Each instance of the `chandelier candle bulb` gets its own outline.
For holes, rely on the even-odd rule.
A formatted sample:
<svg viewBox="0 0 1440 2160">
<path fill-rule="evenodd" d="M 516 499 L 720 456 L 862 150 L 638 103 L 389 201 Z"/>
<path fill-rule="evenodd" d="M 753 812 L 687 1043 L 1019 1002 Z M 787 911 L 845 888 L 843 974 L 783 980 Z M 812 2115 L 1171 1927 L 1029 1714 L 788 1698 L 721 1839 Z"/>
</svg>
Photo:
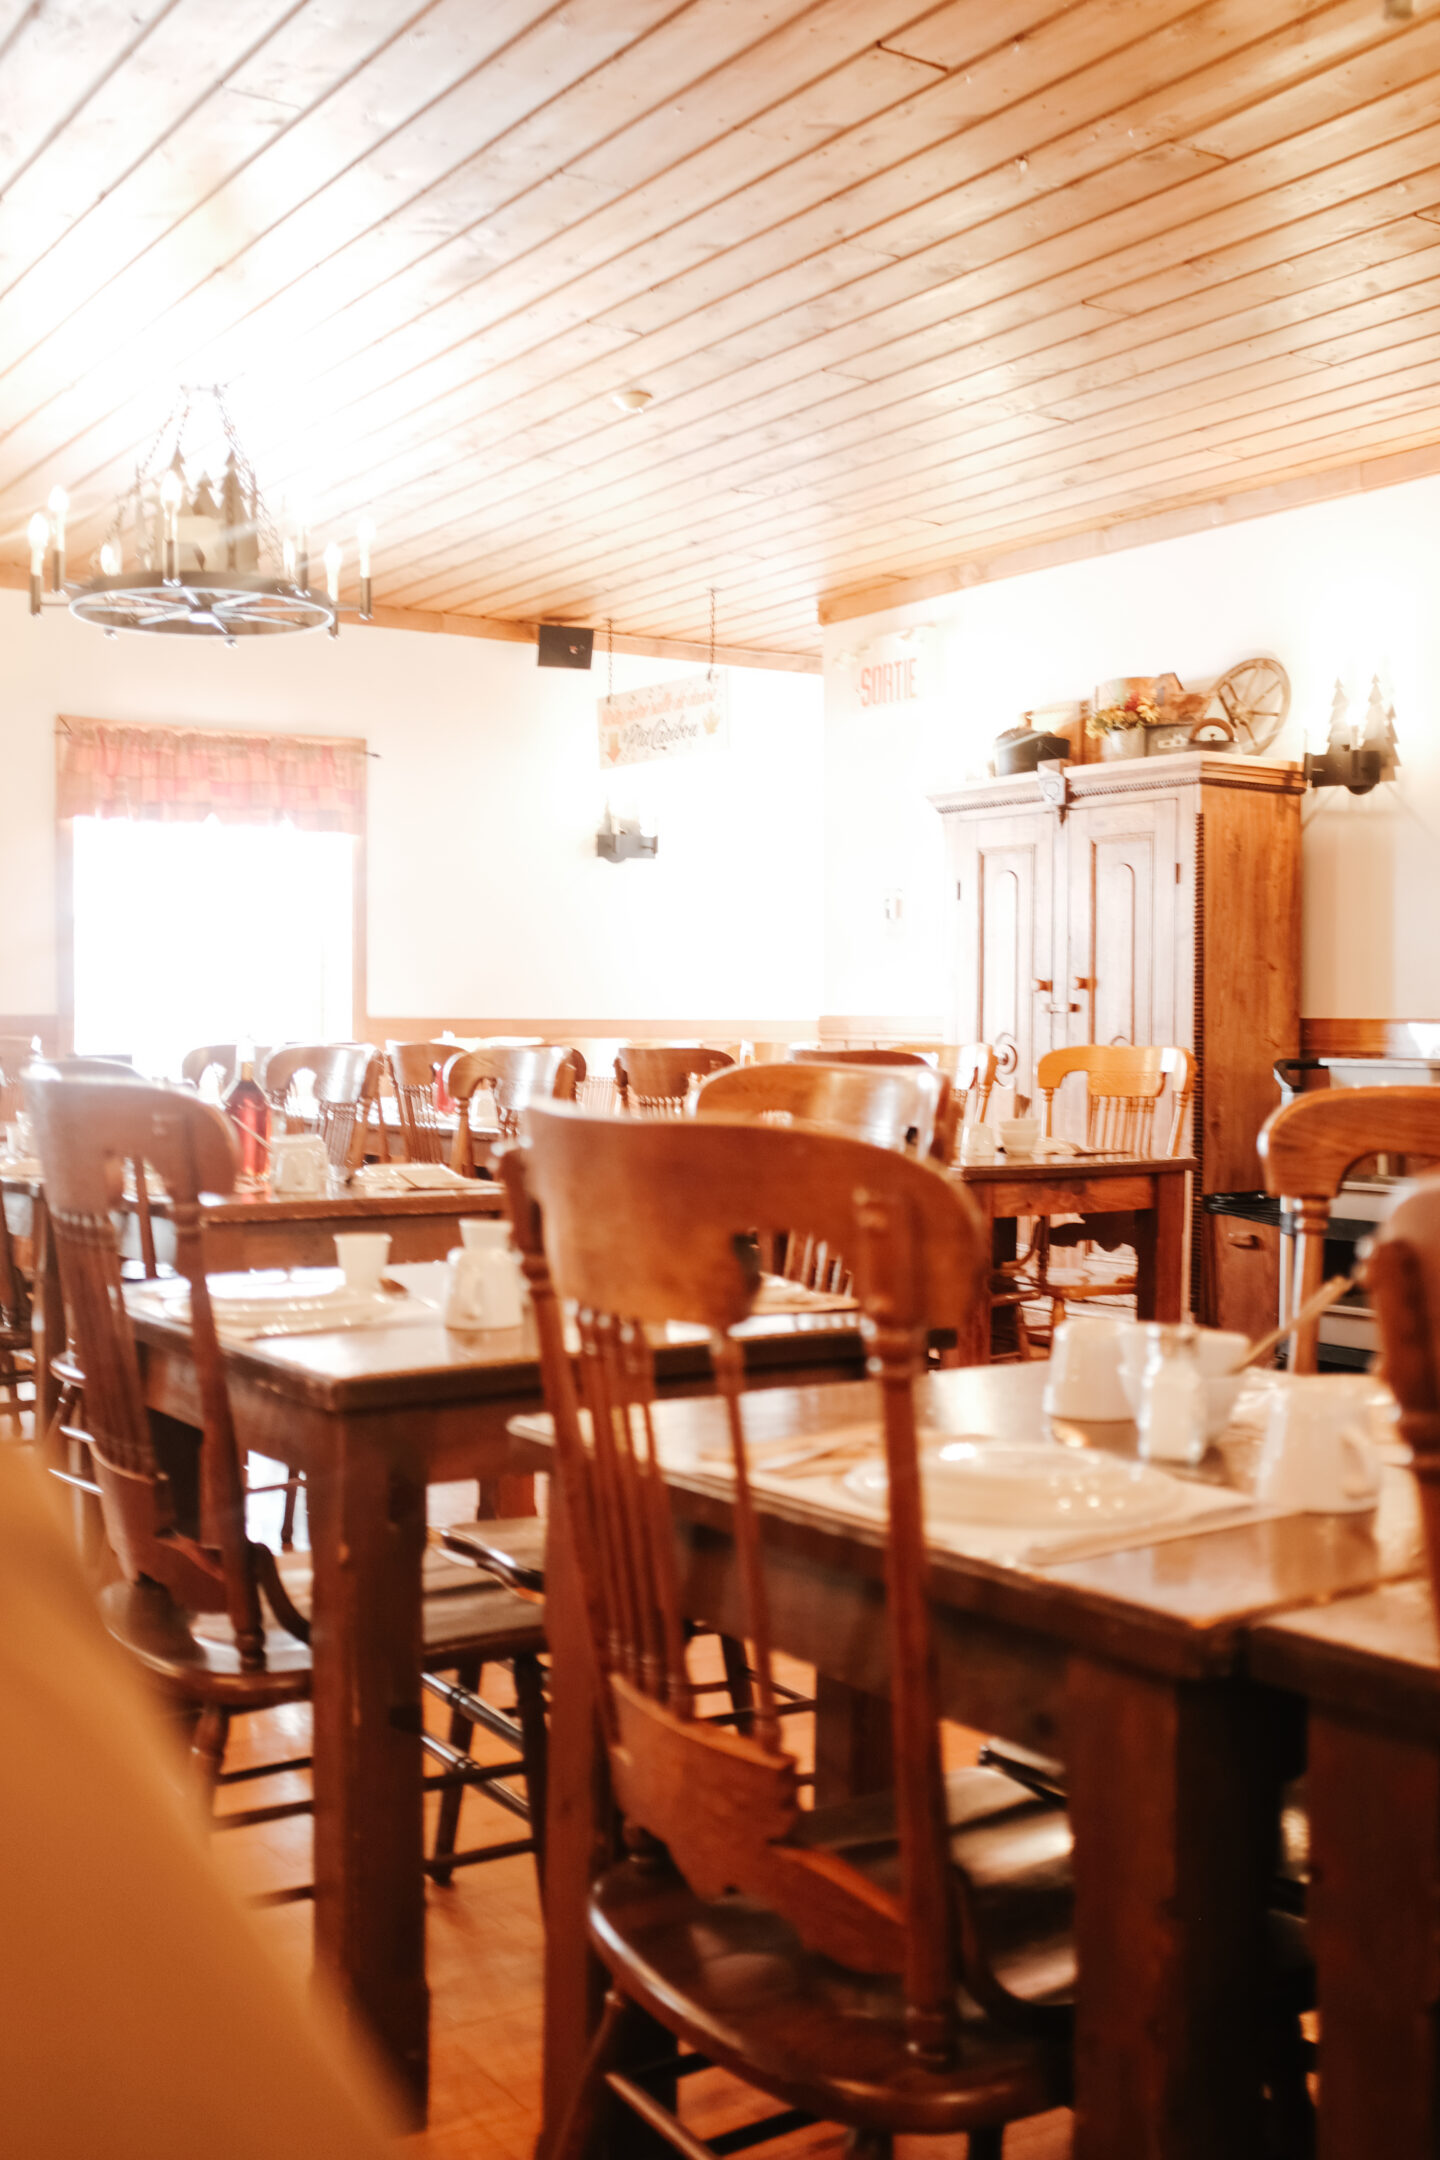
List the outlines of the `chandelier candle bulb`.
<svg viewBox="0 0 1440 2160">
<path fill-rule="evenodd" d="M 30 613 L 37 616 L 42 609 L 44 558 L 49 538 L 49 523 L 44 514 L 37 511 L 30 519 L 27 531 L 30 550 Z"/>
<path fill-rule="evenodd" d="M 115 544 L 107 540 L 102 546 L 99 557 L 101 573 L 108 578 L 118 575 L 121 567 L 120 551 Z"/>
<path fill-rule="evenodd" d="M 342 553 L 340 546 L 332 541 L 326 548 L 324 555 L 327 595 L 335 610 L 330 625 L 330 636 L 339 636 L 339 614 L 338 610 Z"/>
<path fill-rule="evenodd" d="M 369 517 L 360 520 L 357 526 L 357 546 L 360 587 L 360 612 L 362 619 L 370 620 L 372 612 L 371 550 L 375 536 L 375 524 Z"/>
<path fill-rule="evenodd" d="M 51 490 L 48 500 L 52 533 L 51 581 L 53 591 L 62 591 L 65 581 L 66 517 L 69 505 L 68 492 L 58 484 Z"/>
<path fill-rule="evenodd" d="M 172 466 L 165 474 L 160 485 L 160 495 L 165 517 L 164 554 L 164 578 L 168 584 L 178 583 L 178 513 L 183 494 L 183 479 L 181 473 Z"/>
</svg>

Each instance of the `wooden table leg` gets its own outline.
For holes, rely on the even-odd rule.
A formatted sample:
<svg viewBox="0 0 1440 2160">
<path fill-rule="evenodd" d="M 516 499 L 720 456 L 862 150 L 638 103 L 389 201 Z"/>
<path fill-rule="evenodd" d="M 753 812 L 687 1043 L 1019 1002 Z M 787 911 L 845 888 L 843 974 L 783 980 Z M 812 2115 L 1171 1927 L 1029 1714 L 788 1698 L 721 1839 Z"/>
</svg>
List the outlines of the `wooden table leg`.
<svg viewBox="0 0 1440 2160">
<path fill-rule="evenodd" d="M 822 1806 L 890 1787 L 894 1781 L 893 1729 L 890 1700 L 817 1673 L 815 1688 L 815 1805 Z"/>
<path fill-rule="evenodd" d="M 421 1565 L 425 1536 L 424 1466 L 397 1467 L 383 1437 L 353 1430 L 335 1417 L 313 1451 L 307 1449 L 309 1522 L 314 1559 L 314 1857 L 316 1958 L 362 2038 L 375 2044 L 401 2086 L 401 2104 L 416 2124 L 424 2123 L 428 2088 L 429 1994 L 425 1971 L 421 1718 Z"/>
<path fill-rule="evenodd" d="M 543 2126 L 536 2154 L 545 2155 L 561 2127 L 601 2013 L 605 1974 L 589 1945 L 586 1922 L 589 1886 L 609 1852 L 611 1808 L 607 1768 L 598 1730 L 595 1671 L 589 1648 L 588 1628 L 559 1479 L 552 1479 L 546 1553 L 546 1620 L 550 1645 L 550 1748 L 547 1821 L 543 2097 Z"/>
<path fill-rule="evenodd" d="M 987 1275 L 982 1275 L 972 1303 L 957 1332 L 956 1363 L 961 1366 L 988 1364 L 991 1360 L 992 1303 Z M 988 1216 L 986 1189 L 982 1184 L 967 1188 L 971 1197 Z M 994 1237 L 994 1224 L 991 1218 L 990 1225 L 992 1242 Z"/>
<path fill-rule="evenodd" d="M 32 1205 L 32 1242 L 34 1277 L 34 1293 L 31 1318 L 36 1394 L 36 1436 L 43 1439 L 53 1422 L 59 1402 L 59 1387 L 52 1369 L 52 1361 L 65 1347 L 65 1321 L 55 1242 L 50 1233 L 48 1211 L 42 1194 L 36 1193 Z"/>
<path fill-rule="evenodd" d="M 1317 1962 L 1320 2024 L 1319 2160 L 1352 2160 L 1356 2154 L 1432 2154 L 1440 2149 L 1440 1934 L 1440 1752 L 1431 1744 L 1403 1739 L 1311 1711 L 1309 1748 L 1312 1864 L 1308 1930 Z"/>
<path fill-rule="evenodd" d="M 1075 2160 L 1254 2160 L 1262 2149 L 1261 2046 L 1267 1864 L 1278 1782 L 1258 1694 L 1238 1684 L 1172 1683 L 1075 1657 L 1066 1686 L 1070 1809 L 1075 1835 L 1075 1914 L 1079 1970 L 1075 2050 Z"/>
<path fill-rule="evenodd" d="M 1136 1243 L 1137 1259 L 1137 1317 L 1175 1322 L 1185 1317 L 1186 1238 L 1188 1222 L 1188 1172 L 1158 1172 L 1153 1175 L 1154 1207 L 1137 1215 Z"/>
</svg>

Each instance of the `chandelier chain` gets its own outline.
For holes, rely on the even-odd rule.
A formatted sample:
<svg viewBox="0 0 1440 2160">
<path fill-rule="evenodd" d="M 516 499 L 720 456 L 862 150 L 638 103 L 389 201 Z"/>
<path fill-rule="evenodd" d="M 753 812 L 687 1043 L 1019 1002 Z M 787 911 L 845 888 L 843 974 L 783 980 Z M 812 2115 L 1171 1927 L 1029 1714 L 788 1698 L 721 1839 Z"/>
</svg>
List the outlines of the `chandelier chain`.
<svg viewBox="0 0 1440 2160">
<path fill-rule="evenodd" d="M 715 670 L 716 628 L 716 590 L 712 586 L 709 590 L 709 643 L 708 676 L 713 679 Z"/>
</svg>

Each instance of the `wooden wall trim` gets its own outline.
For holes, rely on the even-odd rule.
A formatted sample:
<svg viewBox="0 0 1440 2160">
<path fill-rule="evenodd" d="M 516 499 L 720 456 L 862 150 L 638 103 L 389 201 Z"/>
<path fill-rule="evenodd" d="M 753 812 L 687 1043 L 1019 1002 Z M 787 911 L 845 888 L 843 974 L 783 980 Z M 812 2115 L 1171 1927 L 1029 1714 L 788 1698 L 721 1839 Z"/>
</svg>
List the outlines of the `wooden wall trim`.
<svg viewBox="0 0 1440 2160">
<path fill-rule="evenodd" d="M 436 1039 L 447 1030 L 460 1037 L 522 1036 L 560 1042 L 594 1040 L 721 1043 L 735 1041 L 815 1041 L 822 1030 L 814 1017 L 785 1020 L 748 1017 L 707 1017 L 658 1020 L 631 1017 L 463 1016 L 446 1015 L 413 1017 L 369 1016 L 359 1038 L 383 1047 L 386 1041 L 422 1041 Z"/>
<path fill-rule="evenodd" d="M 1344 463 L 1267 486 L 1219 497 L 1200 495 L 1161 510 L 1099 526 L 1082 526 L 1040 542 L 961 560 L 920 577 L 886 580 L 818 596 L 817 613 L 821 625 L 845 622 L 911 604 L 942 598 L 967 588 L 1124 551 L 1348 496 L 1392 487 L 1440 473 L 1440 443 L 1365 461 Z"/>
<path fill-rule="evenodd" d="M 1321 1057 L 1367 1056 L 1412 1056 L 1430 1058 L 1440 1055 L 1440 1020 L 1316 1017 L 1306 1016 L 1301 1019 L 1301 1055 Z"/>
<path fill-rule="evenodd" d="M 380 606 L 367 623 L 355 611 L 341 607 L 343 630 L 383 629 L 456 636 L 500 642 L 536 645 L 538 627 L 535 622 Z M 716 644 L 714 659 L 718 665 L 817 675 L 822 672 L 821 655 Z M 708 643 L 649 637 L 615 631 L 614 650 L 620 655 L 704 662 L 711 658 Z M 29 590 L 28 571 L 17 565 L 0 563 L 0 589 Z M 603 658 L 604 631 L 596 627 L 595 667 Z"/>
</svg>

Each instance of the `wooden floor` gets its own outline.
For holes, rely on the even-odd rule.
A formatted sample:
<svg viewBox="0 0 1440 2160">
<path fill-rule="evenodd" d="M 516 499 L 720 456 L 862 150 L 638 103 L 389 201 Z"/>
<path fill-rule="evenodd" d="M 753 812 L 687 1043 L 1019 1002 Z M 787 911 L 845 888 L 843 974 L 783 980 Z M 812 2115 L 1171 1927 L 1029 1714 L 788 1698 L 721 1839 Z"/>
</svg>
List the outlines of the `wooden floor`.
<svg viewBox="0 0 1440 2160">
<path fill-rule="evenodd" d="M 429 2129 L 405 2142 L 412 2160 L 529 2160 L 539 2125 L 542 1980 L 542 1927 L 532 1863 L 524 1856 L 463 1870 L 450 1888 L 429 1887 L 428 1963 L 432 1997 L 432 2103 Z M 217 1860 L 247 1893 L 273 1890 L 310 1879 L 310 1823 L 305 1817 L 215 1837 Z M 299 1705 L 236 1722 L 229 1766 L 308 1753 L 309 1708 Z M 768 2112 L 765 2104 L 716 2071 L 686 2081 L 684 2116 L 706 2136 Z M 1064 2160 L 1070 2150 L 1069 2115 L 1060 2113 L 1012 2129 L 1006 2140 L 1006 2160 Z M 285 1959 L 309 1970 L 312 1908 L 304 1903 L 257 1913 L 257 1924 Z M 462 1847 L 515 1835 L 514 1818 L 468 1792 L 461 1829 Z M 767 2154 L 841 2156 L 845 2137 L 837 2128 L 819 2127 L 758 2149 Z M 934 2160 L 961 2160 L 965 2140 L 901 2141 L 899 2153 Z M 263 1803 L 302 1795 L 306 1782 L 296 1776 L 264 1784 Z M 509 1702 L 507 1678 L 487 1671 L 483 1689 L 494 1701 Z M 261 1805 L 262 1789 L 249 1785 L 231 1789 L 236 1807 Z M 427 1802 L 427 1842 L 438 1802 Z M 968 1752 L 965 1737 L 955 1734 L 957 1753 Z"/>
</svg>

